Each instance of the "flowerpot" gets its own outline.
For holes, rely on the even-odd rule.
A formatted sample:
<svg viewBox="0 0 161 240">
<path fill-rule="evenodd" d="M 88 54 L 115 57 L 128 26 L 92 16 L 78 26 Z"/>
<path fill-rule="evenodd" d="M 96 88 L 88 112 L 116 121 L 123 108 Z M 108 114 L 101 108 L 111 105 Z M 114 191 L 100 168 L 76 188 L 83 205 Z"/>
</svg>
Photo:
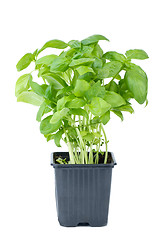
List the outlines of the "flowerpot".
<svg viewBox="0 0 161 240">
<path fill-rule="evenodd" d="M 88 225 L 94 227 L 98 227 L 107 225 L 111 183 L 112 169 L 116 163 L 114 157 L 113 153 L 108 152 L 108 160 L 110 159 L 111 162 L 106 164 L 101 163 L 99 164 L 60 164 L 55 162 L 60 156 L 68 161 L 69 159 L 69 154 L 66 152 L 56 152 L 52 153 L 51 164 L 55 170 L 55 191 L 56 203 L 58 219 L 60 225 L 68 227 L 80 226 L 84 226 Z"/>
</svg>

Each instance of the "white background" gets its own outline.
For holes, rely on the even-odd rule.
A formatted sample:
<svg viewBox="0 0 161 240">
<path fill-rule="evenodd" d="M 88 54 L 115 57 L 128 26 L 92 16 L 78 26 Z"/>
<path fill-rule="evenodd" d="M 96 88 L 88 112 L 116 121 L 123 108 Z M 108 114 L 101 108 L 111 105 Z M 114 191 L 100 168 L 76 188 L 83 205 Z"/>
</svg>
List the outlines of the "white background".
<svg viewBox="0 0 161 240">
<path fill-rule="evenodd" d="M 127 1 L 129 0 L 115 1 L 102 0 L 96 1 L 85 0 L 79 1 L 75 0 L 61 1 L 50 0 L 42 1 L 32 0 L 25 1 L 2 1 L 0 8 L 1 35 L 0 40 L 0 110 L 1 114 L 0 121 L 1 153 L 0 160 L 0 239 L 5 240 L 52 239 L 56 238 L 63 239 L 108 239 L 115 240 L 122 239 L 126 240 L 147 239 L 161 240 L 161 199 L 160 195 L 161 175 L 161 158 L 160 154 L 161 132 L 160 124 L 161 120 L 160 108 L 161 96 L 161 76 L 160 72 L 161 66 L 161 27 L 160 0 L 147 1 L 143 0 Z M 84 227 L 70 228 L 60 227 L 57 221 L 54 193 L 54 177 L 53 170 L 50 166 L 50 153 L 57 150 L 52 142 L 47 143 L 45 139 L 39 132 L 39 123 L 35 121 L 37 108 L 23 103 L 17 103 L 14 94 L 14 86 L 19 75 L 16 71 L 15 64 L 26 52 L 33 52 L 36 48 L 40 48 L 46 41 L 53 39 L 60 39 L 66 41 L 73 39 L 79 40 L 94 34 L 102 34 L 111 40 L 100 45 L 106 50 L 112 50 L 124 53 L 128 49 L 138 48 L 143 49 L 147 52 L 150 58 L 143 61 L 136 61 L 146 72 L 149 78 L 149 91 L 148 95 L 149 105 L 145 108 L 134 103 L 135 114 L 131 115 L 126 113 L 124 123 L 114 116 L 106 129 L 110 141 L 109 150 L 113 151 L 118 164 L 113 171 L 113 176 L 108 227 L 98 228 Z"/>
</svg>

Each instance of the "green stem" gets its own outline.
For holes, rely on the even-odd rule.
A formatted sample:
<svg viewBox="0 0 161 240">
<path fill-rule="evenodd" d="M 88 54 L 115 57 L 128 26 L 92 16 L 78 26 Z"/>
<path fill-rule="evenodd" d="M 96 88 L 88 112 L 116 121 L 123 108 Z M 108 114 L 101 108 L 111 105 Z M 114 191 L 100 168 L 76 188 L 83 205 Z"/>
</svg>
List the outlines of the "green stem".
<svg viewBox="0 0 161 240">
<path fill-rule="evenodd" d="M 93 141 L 90 142 L 90 146 L 89 159 L 89 163 L 91 164 L 95 163 L 93 161 L 93 152 L 92 148 L 93 144 Z M 89 127 L 89 132 L 93 131 L 92 130 L 90 125 L 90 121 L 92 118 L 92 113 L 89 112 L 88 114 L 89 116 L 89 121 L 88 119 Z"/>
<path fill-rule="evenodd" d="M 75 160 L 78 165 L 79 163 L 79 159 L 77 149 L 76 148 L 74 149 L 75 155 Z"/>
<path fill-rule="evenodd" d="M 99 136 L 99 142 L 96 147 L 96 152 L 97 150 L 96 155 L 96 162 L 98 165 L 99 161 L 99 157 L 100 147 L 100 143 L 101 139 Z M 101 125 L 98 124 L 98 126 L 97 129 L 98 127 L 98 132 L 101 133 Z"/>
<path fill-rule="evenodd" d="M 82 132 L 82 123 L 80 115 L 79 117 L 79 123 L 80 129 Z"/>
<path fill-rule="evenodd" d="M 71 164 L 75 164 L 74 156 L 72 146 L 71 146 L 67 132 L 65 130 L 65 134 L 67 141 L 68 151 L 69 149 L 70 162 Z"/>
<path fill-rule="evenodd" d="M 67 118 L 71 123 L 72 128 L 76 128 L 74 129 L 76 130 L 79 141 L 78 142 L 77 138 L 75 138 L 77 142 L 80 149 L 79 159 L 82 164 L 84 164 L 84 159 L 86 160 L 86 164 L 88 160 L 86 155 L 86 151 L 83 140 L 81 136 L 80 132 L 78 128 L 78 126 L 76 126 L 75 121 L 71 118 L 73 117 L 69 117 Z M 70 127 L 67 127 L 68 130 Z"/>
<path fill-rule="evenodd" d="M 108 150 L 107 143 L 108 143 L 105 131 L 103 127 L 103 124 L 101 124 L 101 128 L 104 135 L 105 142 L 105 146 L 106 148 L 105 155 L 104 164 L 108 163 L 107 162 L 108 154 Z"/>
<path fill-rule="evenodd" d="M 89 164 L 93 164 L 93 154 L 92 147 L 92 143 L 91 141 L 90 146 L 89 159 Z"/>
<path fill-rule="evenodd" d="M 88 158 L 85 145 L 79 130 L 77 127 L 76 130 L 80 143 L 80 147 L 81 151 L 84 156 L 86 164 L 88 164 Z"/>
</svg>

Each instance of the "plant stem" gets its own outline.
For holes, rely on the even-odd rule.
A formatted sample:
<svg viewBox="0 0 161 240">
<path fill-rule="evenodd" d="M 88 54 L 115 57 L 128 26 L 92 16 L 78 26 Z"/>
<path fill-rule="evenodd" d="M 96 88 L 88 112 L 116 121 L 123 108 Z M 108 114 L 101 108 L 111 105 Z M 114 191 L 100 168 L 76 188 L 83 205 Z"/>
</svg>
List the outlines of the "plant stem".
<svg viewBox="0 0 161 240">
<path fill-rule="evenodd" d="M 72 146 L 71 146 L 67 132 L 65 130 L 65 134 L 67 141 L 68 148 L 69 152 L 70 162 L 71 164 L 75 164 L 74 156 Z"/>
<path fill-rule="evenodd" d="M 96 155 L 96 162 L 98 165 L 99 161 L 99 157 L 100 147 L 100 143 L 101 139 L 99 136 L 99 142 L 96 147 L 96 152 L 97 150 Z M 97 128 L 99 129 L 97 129 L 100 134 L 101 132 L 101 124 L 100 126 L 99 123 Z"/>
<path fill-rule="evenodd" d="M 85 145 L 79 130 L 77 127 L 76 130 L 80 143 L 80 147 L 81 151 L 84 156 L 86 164 L 88 164 L 88 159 Z"/>
<path fill-rule="evenodd" d="M 74 149 L 75 155 L 74 153 L 76 163 L 79 164 L 79 159 L 77 149 L 76 148 Z"/>
<path fill-rule="evenodd" d="M 91 164 L 95 163 L 93 161 L 93 154 L 92 145 L 93 141 L 90 142 L 90 146 L 89 159 L 89 163 Z M 89 113 L 89 118 L 88 122 L 90 125 L 90 121 L 92 118 L 92 113 Z M 91 127 L 89 124 L 89 132 L 91 132 Z"/>
<path fill-rule="evenodd" d="M 89 164 L 93 164 L 93 154 L 92 147 L 92 143 L 91 141 L 90 146 L 89 159 Z"/>
<path fill-rule="evenodd" d="M 103 127 L 103 124 L 101 124 L 101 128 L 104 135 L 105 143 L 106 150 L 105 153 L 104 164 L 108 163 L 107 162 L 108 154 L 108 150 L 107 143 L 108 143 L 105 131 Z"/>
<path fill-rule="evenodd" d="M 79 123 L 80 129 L 82 132 L 82 123 L 80 115 L 79 117 Z"/>
</svg>

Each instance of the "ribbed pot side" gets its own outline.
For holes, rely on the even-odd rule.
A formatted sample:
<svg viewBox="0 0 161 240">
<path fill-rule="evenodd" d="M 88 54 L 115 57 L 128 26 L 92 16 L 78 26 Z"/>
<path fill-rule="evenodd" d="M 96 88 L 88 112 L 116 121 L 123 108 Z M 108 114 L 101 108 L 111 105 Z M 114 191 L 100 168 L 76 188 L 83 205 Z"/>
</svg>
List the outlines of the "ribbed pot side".
<svg viewBox="0 0 161 240">
<path fill-rule="evenodd" d="M 77 226 L 84 226 L 88 225 L 94 227 L 98 227 L 107 225 L 108 219 L 108 213 L 110 196 L 112 169 L 116 163 L 114 159 L 113 153 L 109 153 L 112 158 L 112 162 L 108 164 L 59 164 L 55 163 L 55 156 L 62 153 L 52 153 L 52 164 L 55 170 L 55 193 L 57 210 L 58 220 L 60 225 L 68 227 Z M 62 154 L 68 154 L 67 152 Z"/>
</svg>

